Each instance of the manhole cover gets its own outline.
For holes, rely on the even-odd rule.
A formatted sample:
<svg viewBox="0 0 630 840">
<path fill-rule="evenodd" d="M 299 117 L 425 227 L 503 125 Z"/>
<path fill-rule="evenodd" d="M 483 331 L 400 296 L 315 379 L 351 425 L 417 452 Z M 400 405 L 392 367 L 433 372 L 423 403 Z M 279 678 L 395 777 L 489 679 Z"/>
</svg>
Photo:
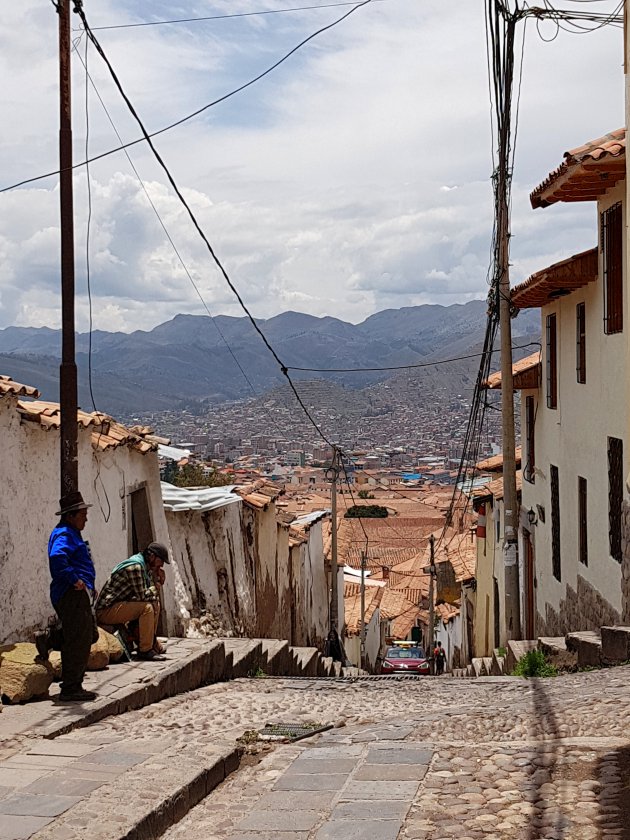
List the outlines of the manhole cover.
<svg viewBox="0 0 630 840">
<path fill-rule="evenodd" d="M 264 728 L 258 732 L 261 740 L 296 741 L 330 729 L 332 728 L 332 724 L 310 723 L 279 723 L 275 724 L 266 724 Z"/>
</svg>

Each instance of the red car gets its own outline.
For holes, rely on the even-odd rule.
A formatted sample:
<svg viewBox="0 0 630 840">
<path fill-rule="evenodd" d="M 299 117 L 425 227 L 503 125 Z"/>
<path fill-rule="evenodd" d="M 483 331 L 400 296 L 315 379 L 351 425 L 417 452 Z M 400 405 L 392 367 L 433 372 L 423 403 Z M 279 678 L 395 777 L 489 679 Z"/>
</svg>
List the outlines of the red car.
<svg viewBox="0 0 630 840">
<path fill-rule="evenodd" d="M 398 647 L 394 646 L 387 649 L 386 654 L 381 667 L 381 674 L 405 673 L 423 675 L 430 675 L 430 665 L 426 658 L 423 650 L 419 647 Z"/>
</svg>

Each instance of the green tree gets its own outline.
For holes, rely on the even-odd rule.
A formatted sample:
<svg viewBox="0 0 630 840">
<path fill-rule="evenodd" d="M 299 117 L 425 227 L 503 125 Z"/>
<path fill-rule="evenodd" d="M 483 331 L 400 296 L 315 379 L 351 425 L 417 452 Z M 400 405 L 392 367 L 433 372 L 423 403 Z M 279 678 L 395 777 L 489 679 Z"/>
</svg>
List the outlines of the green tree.
<svg viewBox="0 0 630 840">
<path fill-rule="evenodd" d="M 219 472 L 214 468 L 210 473 L 205 470 L 201 464 L 188 464 L 178 468 L 176 473 L 173 478 L 172 482 L 175 486 L 184 487 L 206 486 L 211 487 L 224 486 L 234 483 L 234 478 L 232 474 L 227 475 Z"/>
<path fill-rule="evenodd" d="M 386 518 L 388 515 L 388 511 L 386 507 L 378 505 L 355 505 L 348 508 L 344 518 Z"/>
</svg>

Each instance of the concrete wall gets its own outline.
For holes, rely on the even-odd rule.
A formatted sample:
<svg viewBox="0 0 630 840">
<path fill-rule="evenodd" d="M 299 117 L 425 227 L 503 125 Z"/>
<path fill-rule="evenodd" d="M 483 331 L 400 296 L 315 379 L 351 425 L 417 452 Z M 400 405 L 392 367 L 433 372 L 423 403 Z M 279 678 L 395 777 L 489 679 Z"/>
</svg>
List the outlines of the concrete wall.
<svg viewBox="0 0 630 840">
<path fill-rule="evenodd" d="M 325 576 L 321 523 L 314 523 L 306 533 L 306 541 L 289 547 L 289 529 L 277 522 L 273 502 L 264 510 L 251 508 L 239 501 L 208 511 L 167 511 L 166 516 L 174 560 L 173 567 L 167 575 L 164 596 L 169 619 L 168 632 L 174 635 L 186 635 L 191 617 L 198 617 L 207 612 L 220 621 L 223 628 L 243 636 L 286 639 L 296 645 L 321 646 L 328 631 L 327 581 Z"/>
<path fill-rule="evenodd" d="M 54 612 L 49 599 L 48 538 L 58 519 L 54 514 L 58 508 L 59 490 L 59 430 L 44 431 L 37 423 L 20 421 L 14 397 L 0 398 L 0 439 L 4 443 L 0 463 L 0 643 L 31 639 L 32 631 L 44 626 Z M 79 462 L 79 485 L 86 501 L 93 504 L 83 536 L 89 541 L 97 572 L 97 587 L 102 586 L 112 567 L 131 553 L 131 523 L 129 494 L 142 486 L 146 488 L 153 539 L 169 544 L 161 497 L 157 456 L 154 452 L 143 454 L 124 446 L 98 453 L 92 447 L 90 430 L 80 427 L 78 444 Z"/>
<path fill-rule="evenodd" d="M 628 422 L 628 337 L 630 330 L 627 293 L 624 285 L 624 332 L 613 335 L 604 334 L 604 310 L 601 257 L 600 253 L 600 279 L 542 308 L 542 383 L 539 391 L 525 391 L 522 395 L 522 427 L 524 436 L 525 424 L 524 409 L 526 396 L 533 395 L 536 401 L 535 452 L 535 484 L 523 480 L 522 505 L 526 511 L 539 505 L 545 508 L 545 519 L 531 528 L 535 554 L 537 632 L 542 633 L 564 633 L 571 630 L 594 628 L 622 617 L 622 568 L 610 555 L 608 537 L 608 482 L 607 437 L 623 439 L 624 475 L 628 474 L 630 441 L 626 433 Z M 546 358 L 545 328 L 547 314 L 557 313 L 558 341 L 558 408 L 547 409 L 545 372 Z M 552 574 L 550 467 L 553 463 L 559 470 L 560 508 L 561 582 Z M 588 567 L 580 563 L 578 549 L 578 475 L 588 481 Z M 576 304 L 583 301 L 586 307 L 586 384 L 576 382 Z M 599 211 L 626 197 L 624 183 L 612 190 L 598 205 Z M 593 241 L 597 241 L 597 228 L 593 225 Z M 624 277 L 627 258 L 624 250 Z"/>
</svg>

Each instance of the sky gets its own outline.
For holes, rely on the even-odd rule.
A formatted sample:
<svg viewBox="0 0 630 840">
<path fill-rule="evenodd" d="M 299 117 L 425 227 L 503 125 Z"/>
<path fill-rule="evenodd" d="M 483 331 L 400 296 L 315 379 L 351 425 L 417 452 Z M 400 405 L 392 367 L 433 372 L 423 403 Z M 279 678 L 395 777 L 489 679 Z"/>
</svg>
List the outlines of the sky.
<svg viewBox="0 0 630 840">
<path fill-rule="evenodd" d="M 333 28 L 318 35 L 258 83 L 155 139 L 156 146 L 253 316 L 265 318 L 291 310 L 358 323 L 376 311 L 428 303 L 448 305 L 486 297 L 492 226 L 492 142 L 483 0 L 373 0 Z M 112 331 L 148 330 L 180 313 L 241 316 L 242 311 L 145 143 L 127 150 L 141 182 L 122 151 L 75 171 L 76 320 L 79 331 L 88 329 L 87 256 L 94 328 Z M 183 0 L 179 3 L 84 0 L 85 15 L 149 131 L 155 131 L 235 89 L 271 66 L 301 41 L 353 8 L 309 0 Z M 512 284 L 518 283 L 537 270 L 596 244 L 597 227 L 594 204 L 562 204 L 533 212 L 527 196 L 561 161 L 563 153 L 624 124 L 623 31 L 611 25 L 587 34 L 569 34 L 548 21 L 519 27 L 519 55 L 523 55 L 512 201 Z M 0 28 L 0 188 L 58 168 L 57 14 L 50 0 L 24 0 L 4 5 Z M 0 326 L 60 327 L 59 180 L 54 176 L 0 194 Z M 88 86 L 86 119 L 86 41 L 73 14 L 76 42 L 73 58 L 74 162 L 120 145 L 93 87 Z M 94 48 L 87 51 L 87 68 L 113 122 L 126 143 L 140 134 Z M 175 24 L 97 29 L 133 23 L 238 14 L 243 16 Z M 598 12 L 613 10 L 614 2 L 579 3 Z M 322 8 L 278 12 L 312 4 Z M 92 214 L 88 228 L 88 174 Z"/>
</svg>

